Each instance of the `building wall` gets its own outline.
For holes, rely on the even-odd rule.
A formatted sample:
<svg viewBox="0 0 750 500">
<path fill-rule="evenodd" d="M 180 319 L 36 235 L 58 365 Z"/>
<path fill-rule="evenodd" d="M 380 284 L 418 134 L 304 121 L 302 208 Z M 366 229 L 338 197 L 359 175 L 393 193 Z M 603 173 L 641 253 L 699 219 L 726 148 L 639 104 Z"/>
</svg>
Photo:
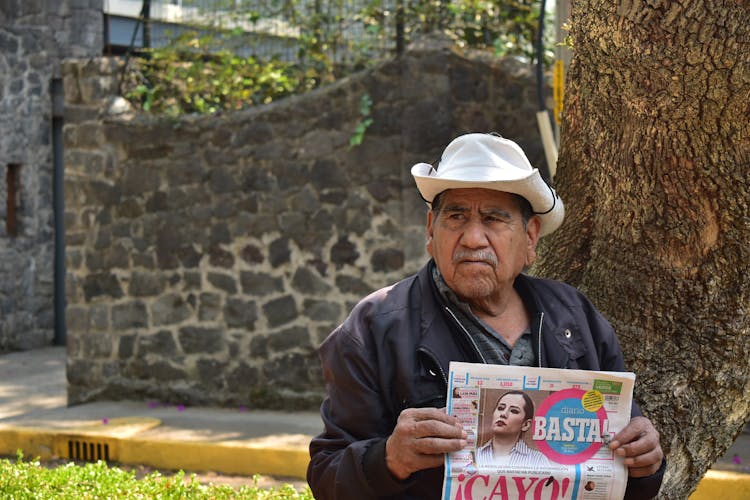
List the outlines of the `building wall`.
<svg viewBox="0 0 750 500">
<path fill-rule="evenodd" d="M 36 0 L 0 0 L 0 352 L 38 347 L 50 344 L 54 336 L 54 222 L 53 199 L 52 104 L 51 87 L 53 79 L 61 77 L 60 64 L 64 57 L 91 57 L 102 53 L 101 0 L 62 0 L 55 2 Z M 15 235 L 8 233 L 8 219 L 13 216 L 14 209 L 8 209 L 8 170 L 15 172 L 13 206 L 15 210 Z"/>
<path fill-rule="evenodd" d="M 403 57 L 308 94 L 232 114 L 171 120 L 135 115 L 115 97 L 118 63 L 112 59 L 70 61 L 65 64 L 65 195 L 69 401 L 77 403 L 99 399 L 133 398 L 206 405 L 244 405 L 255 408 L 315 408 L 321 400 L 322 384 L 315 348 L 363 295 L 416 271 L 426 261 L 424 229 L 426 210 L 409 173 L 412 163 L 435 160 L 454 136 L 467 131 L 496 131 L 521 143 L 537 165 L 544 159 L 536 128 L 534 83 L 530 71 L 510 62 L 464 56 L 441 46 L 414 48 Z M 361 146 L 351 148 L 348 143 L 360 119 L 360 99 L 367 93 L 373 99 L 372 122 Z"/>
</svg>

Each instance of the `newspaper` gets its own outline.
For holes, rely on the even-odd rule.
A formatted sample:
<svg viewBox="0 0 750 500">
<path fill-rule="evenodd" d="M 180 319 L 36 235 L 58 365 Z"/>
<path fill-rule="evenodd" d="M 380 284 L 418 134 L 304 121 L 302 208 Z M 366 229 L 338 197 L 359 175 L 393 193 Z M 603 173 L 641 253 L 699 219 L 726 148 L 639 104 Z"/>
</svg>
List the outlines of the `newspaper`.
<svg viewBox="0 0 750 500">
<path fill-rule="evenodd" d="M 451 362 L 447 398 L 447 412 L 458 417 L 468 435 L 468 444 L 464 449 L 446 455 L 442 500 L 470 500 L 475 499 L 518 500 L 621 500 L 624 496 L 628 473 L 621 457 L 615 455 L 606 445 L 629 421 L 635 377 L 634 373 L 572 370 Z"/>
</svg>

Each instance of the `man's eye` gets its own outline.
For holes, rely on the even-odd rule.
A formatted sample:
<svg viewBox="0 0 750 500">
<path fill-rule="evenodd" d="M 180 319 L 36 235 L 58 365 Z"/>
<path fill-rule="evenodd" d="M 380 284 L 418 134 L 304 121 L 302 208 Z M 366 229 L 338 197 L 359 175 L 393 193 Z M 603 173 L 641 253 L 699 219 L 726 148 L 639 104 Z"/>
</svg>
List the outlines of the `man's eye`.
<svg viewBox="0 0 750 500">
<path fill-rule="evenodd" d="M 488 223 L 499 223 L 506 222 L 508 221 L 504 218 L 499 216 L 490 215 L 488 215 L 484 217 L 485 222 Z"/>
</svg>

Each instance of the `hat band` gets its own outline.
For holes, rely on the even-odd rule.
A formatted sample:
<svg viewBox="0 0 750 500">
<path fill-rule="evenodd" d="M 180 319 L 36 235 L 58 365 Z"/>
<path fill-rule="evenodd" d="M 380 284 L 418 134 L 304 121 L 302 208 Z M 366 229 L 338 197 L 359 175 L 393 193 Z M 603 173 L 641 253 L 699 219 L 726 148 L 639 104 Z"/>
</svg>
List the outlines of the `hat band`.
<svg viewBox="0 0 750 500">
<path fill-rule="evenodd" d="M 535 215 L 544 215 L 549 213 L 553 211 L 556 205 L 557 196 L 556 195 L 553 189 L 547 182 L 543 177 L 542 179 L 543 181 L 550 191 L 552 198 L 553 202 L 551 208 L 546 211 L 542 212 L 534 212 Z"/>
</svg>

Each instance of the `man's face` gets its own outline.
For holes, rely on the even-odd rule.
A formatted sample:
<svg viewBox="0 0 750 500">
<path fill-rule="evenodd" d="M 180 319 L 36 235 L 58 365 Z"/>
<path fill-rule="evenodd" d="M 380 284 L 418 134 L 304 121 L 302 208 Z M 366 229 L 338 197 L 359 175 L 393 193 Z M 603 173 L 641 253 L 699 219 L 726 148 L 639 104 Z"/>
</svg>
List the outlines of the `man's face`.
<svg viewBox="0 0 750 500">
<path fill-rule="evenodd" d="M 472 305 L 481 304 L 485 306 L 504 302 L 506 294 L 511 292 L 514 279 L 526 265 L 532 264 L 536 256 L 535 250 L 540 228 L 539 217 L 532 217 L 525 229 L 520 208 L 515 198 L 509 193 L 479 188 L 449 190 L 443 193 L 440 211 L 436 214 L 431 210 L 428 215 L 427 230 L 428 240 L 426 250 L 433 257 L 446 284 L 463 300 Z"/>
</svg>

